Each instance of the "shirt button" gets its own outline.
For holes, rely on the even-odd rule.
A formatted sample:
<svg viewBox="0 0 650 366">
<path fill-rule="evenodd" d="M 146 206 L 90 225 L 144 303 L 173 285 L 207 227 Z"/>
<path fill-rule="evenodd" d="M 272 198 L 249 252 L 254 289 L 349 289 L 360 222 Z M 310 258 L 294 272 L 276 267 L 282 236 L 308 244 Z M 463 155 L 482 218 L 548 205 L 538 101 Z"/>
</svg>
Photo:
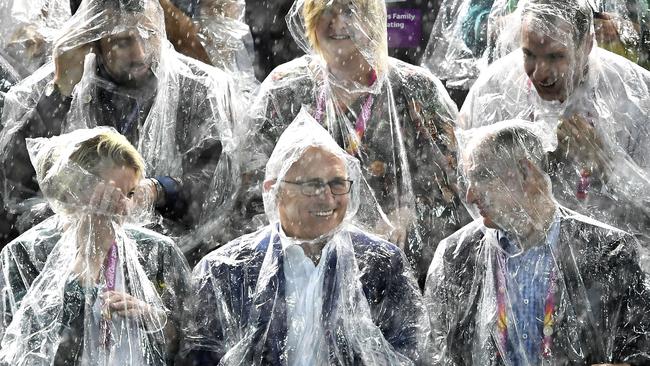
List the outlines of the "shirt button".
<svg viewBox="0 0 650 366">
<path fill-rule="evenodd" d="M 523 302 L 526 306 L 527 305 L 529 304 L 529 300 L 528 299 L 524 299 Z"/>
<path fill-rule="evenodd" d="M 547 325 L 543 329 L 543 334 L 548 337 L 549 335 L 550 337 L 553 333 L 553 329 L 552 327 Z"/>
<path fill-rule="evenodd" d="M 528 337 L 526 333 L 525 332 L 522 336 L 522 337 L 525 341 Z"/>
</svg>

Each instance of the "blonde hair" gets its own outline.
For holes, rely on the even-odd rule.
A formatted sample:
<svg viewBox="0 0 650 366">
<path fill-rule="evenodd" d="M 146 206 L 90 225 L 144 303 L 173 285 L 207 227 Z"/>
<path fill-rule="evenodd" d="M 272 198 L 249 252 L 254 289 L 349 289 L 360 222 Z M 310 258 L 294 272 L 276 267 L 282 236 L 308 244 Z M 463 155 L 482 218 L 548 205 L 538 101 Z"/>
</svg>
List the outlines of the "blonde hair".
<svg viewBox="0 0 650 366">
<path fill-rule="evenodd" d="M 101 133 L 94 137 L 84 141 L 78 144 L 78 148 L 70 155 L 70 160 L 89 172 L 96 175 L 100 175 L 102 169 L 106 167 L 105 163 L 110 163 L 114 166 L 131 168 L 135 170 L 137 176 L 142 177 L 145 171 L 145 165 L 142 157 L 128 140 L 122 135 L 116 132 L 110 131 L 106 131 Z"/>
<path fill-rule="evenodd" d="M 56 200 L 60 204 L 77 204 L 79 195 L 85 190 L 91 189 L 88 185 L 88 173 L 100 178 L 103 171 L 108 168 L 132 168 L 138 178 L 144 177 L 145 167 L 143 158 L 124 136 L 114 131 L 106 130 L 92 137 L 77 143 L 72 147 L 73 152 L 65 159 L 68 148 L 63 144 L 56 144 L 39 153 L 35 167 L 41 190 L 46 198 L 52 202 Z M 74 212 L 76 208 L 64 208 L 62 212 Z"/>
<path fill-rule="evenodd" d="M 386 14 L 384 0 L 354 0 L 354 3 L 360 5 L 358 10 L 361 15 L 362 19 L 365 23 L 364 28 L 372 42 L 376 42 L 381 59 L 387 53 Z M 305 0 L 303 5 L 302 14 L 304 19 L 306 36 L 312 47 L 320 54 L 322 53 L 318 42 L 316 31 L 318 22 L 322 14 L 331 2 L 338 0 Z"/>
</svg>

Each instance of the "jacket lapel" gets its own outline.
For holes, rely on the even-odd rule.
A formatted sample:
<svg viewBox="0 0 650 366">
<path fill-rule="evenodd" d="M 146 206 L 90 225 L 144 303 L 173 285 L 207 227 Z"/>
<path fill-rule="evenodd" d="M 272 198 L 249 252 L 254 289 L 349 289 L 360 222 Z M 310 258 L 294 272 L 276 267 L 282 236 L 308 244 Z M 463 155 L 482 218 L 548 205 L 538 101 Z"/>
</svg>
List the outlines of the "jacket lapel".
<svg viewBox="0 0 650 366">
<path fill-rule="evenodd" d="M 272 245 L 272 265 L 262 267 L 262 271 L 268 271 L 275 267 L 275 272 L 269 274 L 269 279 L 262 284 L 258 283 L 257 292 L 253 301 L 253 305 L 256 310 L 257 317 L 254 324 L 250 324 L 254 330 L 250 344 L 255 345 L 251 350 L 254 363 L 277 365 L 283 365 L 287 363 L 284 353 L 286 343 L 287 331 L 285 284 L 282 249 L 279 239 L 276 237 Z"/>
</svg>

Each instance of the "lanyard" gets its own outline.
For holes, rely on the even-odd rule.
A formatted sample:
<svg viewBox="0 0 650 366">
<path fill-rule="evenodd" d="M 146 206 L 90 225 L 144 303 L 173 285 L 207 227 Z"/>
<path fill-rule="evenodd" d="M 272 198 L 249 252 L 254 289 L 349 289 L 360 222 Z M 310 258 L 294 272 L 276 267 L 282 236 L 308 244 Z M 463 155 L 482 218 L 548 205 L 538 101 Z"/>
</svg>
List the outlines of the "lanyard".
<svg viewBox="0 0 650 366">
<path fill-rule="evenodd" d="M 108 252 L 107 257 L 105 263 L 105 268 L 104 272 L 105 282 L 106 287 L 105 291 L 112 291 L 115 289 L 116 275 L 116 271 L 118 259 L 118 251 L 116 242 L 113 243 Z M 110 343 L 111 334 L 110 329 L 110 318 L 106 319 L 103 315 L 101 320 L 102 338 L 102 343 L 107 349 Z"/>
<path fill-rule="evenodd" d="M 370 93 L 362 105 L 361 110 L 357 117 L 355 124 L 355 129 L 357 140 L 350 138 L 349 142 L 351 151 L 355 153 L 358 152 L 358 146 L 364 135 L 370 119 L 374 102 L 374 96 Z M 325 111 L 326 88 L 324 84 L 318 94 L 317 105 L 314 117 L 318 122 L 322 122 Z M 377 78 L 376 72 L 373 69 L 370 79 L 370 85 L 374 84 Z"/>
<path fill-rule="evenodd" d="M 546 295 L 545 300 L 543 324 L 542 353 L 542 357 L 547 358 L 551 357 L 552 336 L 553 332 L 554 320 L 553 313 L 555 309 L 555 294 L 557 291 L 556 270 L 553 268 L 550 275 L 549 284 Z M 497 321 L 498 339 L 504 350 L 507 348 L 508 331 L 507 306 L 506 293 L 506 281 L 505 276 L 506 266 L 502 256 L 499 259 L 500 268 L 497 272 Z"/>
</svg>

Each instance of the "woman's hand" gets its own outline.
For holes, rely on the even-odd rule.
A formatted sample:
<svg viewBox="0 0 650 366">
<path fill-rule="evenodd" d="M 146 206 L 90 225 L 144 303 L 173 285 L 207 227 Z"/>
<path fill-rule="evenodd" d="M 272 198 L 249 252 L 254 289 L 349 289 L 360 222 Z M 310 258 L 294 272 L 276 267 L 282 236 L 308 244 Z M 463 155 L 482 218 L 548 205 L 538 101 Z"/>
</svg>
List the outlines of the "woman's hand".
<svg viewBox="0 0 650 366">
<path fill-rule="evenodd" d="M 93 213 L 109 216 L 126 216 L 129 212 L 128 200 L 123 191 L 112 182 L 101 182 L 96 185 L 90 198 L 88 205 L 89 210 Z"/>
<path fill-rule="evenodd" d="M 113 313 L 123 317 L 134 318 L 140 316 L 163 316 L 164 312 L 156 310 L 150 305 L 145 302 L 134 297 L 124 292 L 112 291 L 106 291 L 100 295 L 104 303 L 102 314 L 109 319 Z"/>
</svg>

